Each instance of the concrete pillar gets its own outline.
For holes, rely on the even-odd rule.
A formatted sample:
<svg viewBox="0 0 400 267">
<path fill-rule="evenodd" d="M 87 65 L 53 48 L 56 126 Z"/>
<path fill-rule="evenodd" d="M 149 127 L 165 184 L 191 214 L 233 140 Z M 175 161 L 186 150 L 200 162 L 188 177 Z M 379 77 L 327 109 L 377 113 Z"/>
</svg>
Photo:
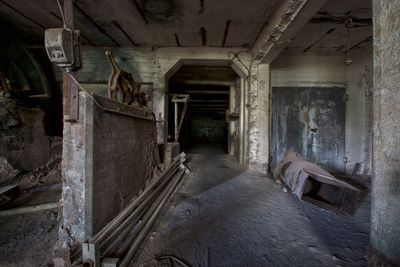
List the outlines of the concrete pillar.
<svg viewBox="0 0 400 267">
<path fill-rule="evenodd" d="M 269 64 L 262 64 L 253 66 L 250 77 L 249 100 L 249 165 L 250 169 L 266 174 L 268 169 L 269 137 L 269 103 L 270 81 L 270 68 Z"/>
<path fill-rule="evenodd" d="M 235 122 L 233 121 L 229 121 L 229 132 L 228 136 L 229 144 L 229 154 L 232 156 L 234 156 L 236 152 L 235 149 L 236 145 L 232 137 L 233 137 L 235 130 Z M 231 86 L 230 88 L 229 103 L 229 114 L 233 113 L 235 110 L 235 106 L 236 88 L 235 86 Z"/>
<path fill-rule="evenodd" d="M 374 66 L 373 135 L 373 171 L 371 225 L 371 244 L 369 252 L 370 265 L 376 266 L 388 261 L 399 264 L 400 260 L 400 68 L 400 51 L 399 47 L 400 41 L 400 0 L 373 0 L 374 16 Z"/>
</svg>

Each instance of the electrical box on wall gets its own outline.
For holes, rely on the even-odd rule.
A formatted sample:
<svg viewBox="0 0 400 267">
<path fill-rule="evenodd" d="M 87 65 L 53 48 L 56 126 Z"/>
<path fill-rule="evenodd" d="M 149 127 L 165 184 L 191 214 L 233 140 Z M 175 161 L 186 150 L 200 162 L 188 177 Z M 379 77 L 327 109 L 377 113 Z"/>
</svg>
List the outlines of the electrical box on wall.
<svg viewBox="0 0 400 267">
<path fill-rule="evenodd" d="M 51 62 L 60 67 L 65 68 L 67 72 L 75 70 L 80 68 L 81 64 L 80 59 L 80 33 L 78 30 L 74 30 L 66 28 L 53 28 L 45 30 L 45 45 L 48 56 Z"/>
</svg>

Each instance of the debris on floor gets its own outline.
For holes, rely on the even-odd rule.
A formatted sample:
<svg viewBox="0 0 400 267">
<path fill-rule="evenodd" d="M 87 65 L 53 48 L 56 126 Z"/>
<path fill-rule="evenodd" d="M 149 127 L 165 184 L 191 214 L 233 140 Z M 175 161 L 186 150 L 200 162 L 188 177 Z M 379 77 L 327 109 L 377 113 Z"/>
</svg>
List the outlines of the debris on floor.
<svg viewBox="0 0 400 267">
<path fill-rule="evenodd" d="M 11 165 L 20 170 L 29 171 L 33 170 L 46 163 L 51 158 L 51 143 L 49 138 L 46 134 L 43 123 L 44 119 L 44 112 L 38 108 L 29 108 L 20 103 L 18 100 L 0 97 L 0 155 L 5 157 Z"/>
<path fill-rule="evenodd" d="M 61 161 L 62 139 L 58 137 L 50 137 L 46 135 L 43 124 L 44 114 L 42 110 L 29 108 L 23 105 L 16 100 L 0 97 L 0 266 L 49 266 L 52 262 L 52 250 L 58 236 L 58 208 L 62 190 Z"/>
<path fill-rule="evenodd" d="M 20 171 L 15 169 L 7 160 L 5 157 L 1 156 L 0 157 L 0 184 L 12 179 L 13 177 L 17 176 L 20 172 Z"/>
<path fill-rule="evenodd" d="M 333 211 L 339 214 L 353 215 L 355 211 L 359 190 L 351 185 L 335 177 L 316 164 L 304 160 L 299 154 L 292 150 L 288 150 L 284 158 L 274 171 L 274 176 L 275 180 L 282 183 L 294 194 L 300 199 L 320 207 L 321 208 Z"/>
<path fill-rule="evenodd" d="M 58 216 L 58 203 L 61 196 L 62 182 L 61 175 L 61 160 L 59 155 L 52 158 L 49 162 L 33 171 L 27 172 L 8 181 L 11 184 L 8 186 L 0 185 L 1 188 L 11 187 L 18 188 L 18 194 L 4 201 L 4 195 L 0 193 L 0 266 L 50 266 L 52 262 L 52 255 L 53 245 L 57 242 L 59 221 Z"/>
</svg>

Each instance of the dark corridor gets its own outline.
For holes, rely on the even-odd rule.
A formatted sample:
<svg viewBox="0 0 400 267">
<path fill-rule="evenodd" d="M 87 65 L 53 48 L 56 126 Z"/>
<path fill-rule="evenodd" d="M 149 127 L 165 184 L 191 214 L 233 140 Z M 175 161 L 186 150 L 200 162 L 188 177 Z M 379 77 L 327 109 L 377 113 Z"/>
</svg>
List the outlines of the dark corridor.
<svg viewBox="0 0 400 267">
<path fill-rule="evenodd" d="M 189 153 L 224 154 L 228 152 L 228 124 L 226 120 L 226 111 L 229 107 L 229 87 L 225 86 L 195 85 L 182 87 L 172 87 L 170 100 L 174 94 L 185 94 L 189 95 L 189 101 L 186 113 L 184 118 L 179 136 L 179 141 L 181 145 L 181 150 Z M 175 109 L 174 104 L 169 100 L 169 141 L 173 141 L 174 135 L 174 124 Z M 183 111 L 183 103 L 178 106 L 178 117 L 181 118 Z"/>
<path fill-rule="evenodd" d="M 237 74 L 233 71 L 231 67 L 223 66 L 195 66 L 187 65 L 180 68 L 170 80 L 169 85 L 168 118 L 168 141 L 174 141 L 175 125 L 175 104 L 170 100 L 177 94 L 189 96 L 189 100 L 187 110 L 185 114 L 179 135 L 179 139 L 181 150 L 188 153 L 211 154 L 224 154 L 228 153 L 229 142 L 228 137 L 229 124 L 226 117 L 229 109 L 230 87 L 235 85 Z M 184 110 L 184 103 L 178 103 L 178 117 L 181 118 Z"/>
</svg>

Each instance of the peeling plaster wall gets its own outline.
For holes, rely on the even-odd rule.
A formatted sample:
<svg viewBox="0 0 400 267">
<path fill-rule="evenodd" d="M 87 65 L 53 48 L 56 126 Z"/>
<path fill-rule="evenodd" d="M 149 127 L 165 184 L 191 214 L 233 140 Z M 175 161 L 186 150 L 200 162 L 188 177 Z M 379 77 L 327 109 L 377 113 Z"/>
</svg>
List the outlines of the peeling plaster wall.
<svg viewBox="0 0 400 267">
<path fill-rule="evenodd" d="M 352 55 L 353 63 L 348 67 L 347 76 L 348 88 L 347 92 L 349 99 L 347 104 L 346 121 L 346 153 L 347 161 L 346 168 L 348 173 L 356 173 L 360 175 L 371 175 L 372 139 L 372 85 L 373 76 L 372 55 L 372 51 L 366 51 L 362 53 L 359 52 Z M 361 164 L 357 171 L 357 163 Z"/>
<path fill-rule="evenodd" d="M 271 87 L 345 87 L 348 98 L 346 105 L 345 155 L 347 161 L 346 168 L 346 172 L 353 173 L 354 168 L 357 163 L 361 164 L 357 174 L 371 175 L 371 163 L 370 159 L 371 147 L 371 141 L 370 136 L 371 126 L 368 119 L 370 116 L 370 99 L 365 95 L 370 89 L 372 77 L 372 59 L 371 52 L 361 50 L 352 54 L 354 64 L 347 66 L 344 62 L 347 56 L 343 55 L 296 54 L 286 53 L 277 58 L 271 65 Z"/>
<path fill-rule="evenodd" d="M 267 64 L 261 64 L 252 69 L 250 78 L 249 103 L 249 165 L 250 169 L 266 174 L 268 169 L 269 133 L 269 124 L 268 120 L 269 106 L 270 77 L 269 76 L 270 66 Z"/>
<path fill-rule="evenodd" d="M 373 0 L 374 18 L 374 56 L 373 125 L 373 168 L 372 191 L 371 232 L 371 244 L 375 251 L 370 257 L 370 266 L 393 266 L 385 262 L 379 262 L 381 252 L 396 265 L 400 264 L 400 157 L 400 82 L 400 71 L 399 67 L 400 57 L 399 45 L 400 41 L 400 1 Z"/>
</svg>

